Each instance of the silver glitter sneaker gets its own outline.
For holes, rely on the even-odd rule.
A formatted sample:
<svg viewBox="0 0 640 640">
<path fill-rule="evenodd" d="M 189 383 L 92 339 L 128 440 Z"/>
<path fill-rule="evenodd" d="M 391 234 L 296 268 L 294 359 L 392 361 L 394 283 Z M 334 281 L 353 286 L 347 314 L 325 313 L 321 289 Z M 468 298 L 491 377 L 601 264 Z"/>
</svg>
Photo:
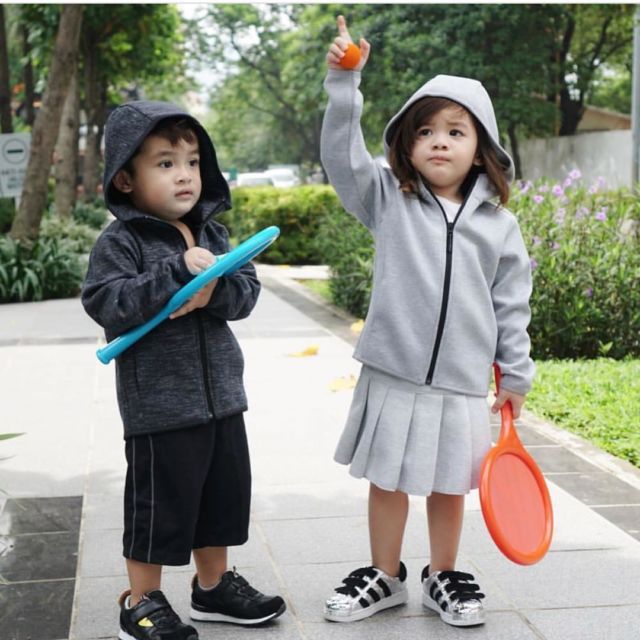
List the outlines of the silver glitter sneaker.
<svg viewBox="0 0 640 640">
<path fill-rule="evenodd" d="M 338 622 L 351 622 L 363 619 L 385 609 L 406 603 L 408 599 L 408 593 L 406 585 L 406 566 L 401 562 L 399 576 L 395 578 L 389 576 L 378 568 L 371 566 L 358 569 L 349 574 L 343 581 L 343 585 L 335 589 L 335 594 L 326 601 L 324 609 L 324 617 L 328 620 Z"/>
<path fill-rule="evenodd" d="M 470 626 L 484 624 L 484 611 L 481 599 L 485 597 L 479 590 L 479 586 L 473 582 L 475 578 L 471 574 L 455 571 L 445 571 L 429 573 L 429 565 L 422 572 L 423 597 L 422 601 L 424 606 L 437 612 L 443 621 L 454 626 Z"/>
</svg>

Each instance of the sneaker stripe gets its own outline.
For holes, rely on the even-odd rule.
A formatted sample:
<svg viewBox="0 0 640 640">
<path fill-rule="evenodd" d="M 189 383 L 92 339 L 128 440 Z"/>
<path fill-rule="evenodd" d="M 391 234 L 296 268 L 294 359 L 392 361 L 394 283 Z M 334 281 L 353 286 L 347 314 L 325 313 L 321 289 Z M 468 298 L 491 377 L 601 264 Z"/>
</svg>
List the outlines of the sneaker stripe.
<svg viewBox="0 0 640 640">
<path fill-rule="evenodd" d="M 373 587 L 370 587 L 367 592 L 367 595 L 371 597 L 374 602 L 379 602 L 381 599 L 381 597 Z"/>
<path fill-rule="evenodd" d="M 367 599 L 363 597 L 358 600 L 361 607 L 365 608 L 370 606 L 370 604 Z"/>
<path fill-rule="evenodd" d="M 385 597 L 389 597 L 391 595 L 391 591 L 386 583 L 382 578 L 378 578 L 377 582 L 376 583 L 382 590 Z"/>
</svg>

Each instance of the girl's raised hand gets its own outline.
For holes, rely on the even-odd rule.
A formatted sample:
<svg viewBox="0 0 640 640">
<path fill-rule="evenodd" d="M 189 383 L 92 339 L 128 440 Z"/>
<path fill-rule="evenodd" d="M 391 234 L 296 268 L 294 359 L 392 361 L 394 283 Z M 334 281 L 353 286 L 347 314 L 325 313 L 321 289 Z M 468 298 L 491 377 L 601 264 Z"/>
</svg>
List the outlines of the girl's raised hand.
<svg viewBox="0 0 640 640">
<path fill-rule="evenodd" d="M 328 66 L 333 69 L 344 70 L 339 63 L 345 52 L 349 44 L 353 42 L 347 28 L 344 16 L 340 15 L 337 18 L 337 25 L 339 34 L 329 48 L 326 58 Z M 359 72 L 365 66 L 369 56 L 371 47 L 369 43 L 362 37 L 359 44 L 361 56 L 359 63 L 352 69 Z"/>
</svg>

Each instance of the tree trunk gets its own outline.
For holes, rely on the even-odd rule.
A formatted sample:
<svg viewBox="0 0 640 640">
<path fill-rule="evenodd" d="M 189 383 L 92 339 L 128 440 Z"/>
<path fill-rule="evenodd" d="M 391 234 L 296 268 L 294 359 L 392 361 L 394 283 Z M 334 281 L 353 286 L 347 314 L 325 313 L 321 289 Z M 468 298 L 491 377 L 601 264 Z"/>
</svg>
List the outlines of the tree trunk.
<svg viewBox="0 0 640 640">
<path fill-rule="evenodd" d="M 4 6 L 0 4 L 0 129 L 2 133 L 13 133 L 11 111 L 11 95 L 8 53 L 7 38 L 4 11 Z"/>
<path fill-rule="evenodd" d="M 583 116 L 585 110 L 584 108 L 582 94 L 579 100 L 575 100 L 571 99 L 568 88 L 564 88 L 560 94 L 560 99 L 561 121 L 559 135 L 564 136 L 575 135 L 578 125 Z"/>
<path fill-rule="evenodd" d="M 26 25 L 22 25 L 20 29 L 22 40 L 22 44 L 23 56 L 26 61 L 24 68 L 23 77 L 25 88 L 25 121 L 29 126 L 33 127 L 35 120 L 34 100 L 35 96 L 33 67 L 31 60 L 31 48 L 28 39 L 28 31 Z"/>
<path fill-rule="evenodd" d="M 522 179 L 522 172 L 518 141 L 516 131 L 516 127 L 515 123 L 510 122 L 507 129 L 508 131 L 508 136 L 515 168 L 515 179 Z"/>
<path fill-rule="evenodd" d="M 33 127 L 30 155 L 20 204 L 10 232 L 13 238 L 30 244 L 37 239 L 44 210 L 46 206 L 48 177 L 50 172 L 52 155 L 55 145 L 66 95 L 73 71 L 76 67 L 81 23 L 84 5 L 63 5 L 61 12 L 49 74 L 47 87 Z"/>
<path fill-rule="evenodd" d="M 91 31 L 85 30 L 83 34 L 84 69 L 85 107 L 87 131 L 86 135 L 83 170 L 83 200 L 90 201 L 96 198 L 99 172 L 99 146 L 100 114 L 102 102 L 101 97 L 102 92 L 98 54 Z"/>
<path fill-rule="evenodd" d="M 76 187 L 78 171 L 79 110 L 78 71 L 76 67 L 72 76 L 64 105 L 58 138 L 55 151 L 55 177 L 56 181 L 55 194 L 55 208 L 58 215 L 63 218 L 71 218 L 76 199 Z"/>
</svg>

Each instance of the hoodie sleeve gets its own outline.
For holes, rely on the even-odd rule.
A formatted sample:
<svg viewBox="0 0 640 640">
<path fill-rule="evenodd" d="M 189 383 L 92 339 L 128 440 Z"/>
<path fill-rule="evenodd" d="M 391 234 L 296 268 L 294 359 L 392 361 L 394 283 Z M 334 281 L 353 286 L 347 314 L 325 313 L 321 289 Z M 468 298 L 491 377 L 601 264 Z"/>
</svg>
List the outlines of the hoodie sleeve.
<svg viewBox="0 0 640 640">
<path fill-rule="evenodd" d="M 171 296 L 192 278 L 186 266 L 182 253 L 177 253 L 157 262 L 148 270 L 140 273 L 141 257 L 135 240 L 123 230 L 112 232 L 108 230 L 100 236 L 91 253 L 88 270 L 81 294 L 82 303 L 87 313 L 111 335 L 116 336 L 147 321 L 162 309 Z"/>
<path fill-rule="evenodd" d="M 257 301 L 261 286 L 254 265 L 249 262 L 230 275 L 219 278 L 210 300 L 205 309 L 208 313 L 217 318 L 230 321 L 243 319 L 249 316 Z M 221 225 L 216 225 L 215 229 L 222 238 L 226 252 L 231 250 L 227 230 Z"/>
<path fill-rule="evenodd" d="M 357 216 L 360 221 L 372 231 L 375 226 L 375 212 L 380 210 L 382 186 L 381 167 L 374 161 L 367 150 L 360 125 L 363 103 L 363 97 L 358 88 L 361 80 L 360 72 L 345 71 L 330 69 L 324 83 L 329 99 L 323 121 L 321 136 L 321 160 L 324 168 L 343 205 L 347 211 Z"/>
<path fill-rule="evenodd" d="M 532 290 L 532 284 L 530 260 L 519 228 L 516 221 L 508 232 L 492 289 L 492 298 L 498 330 L 496 360 L 502 372 L 502 388 L 525 395 L 531 388 L 536 366 L 530 357 L 530 340 L 527 329 L 531 316 L 529 301 Z"/>
</svg>

